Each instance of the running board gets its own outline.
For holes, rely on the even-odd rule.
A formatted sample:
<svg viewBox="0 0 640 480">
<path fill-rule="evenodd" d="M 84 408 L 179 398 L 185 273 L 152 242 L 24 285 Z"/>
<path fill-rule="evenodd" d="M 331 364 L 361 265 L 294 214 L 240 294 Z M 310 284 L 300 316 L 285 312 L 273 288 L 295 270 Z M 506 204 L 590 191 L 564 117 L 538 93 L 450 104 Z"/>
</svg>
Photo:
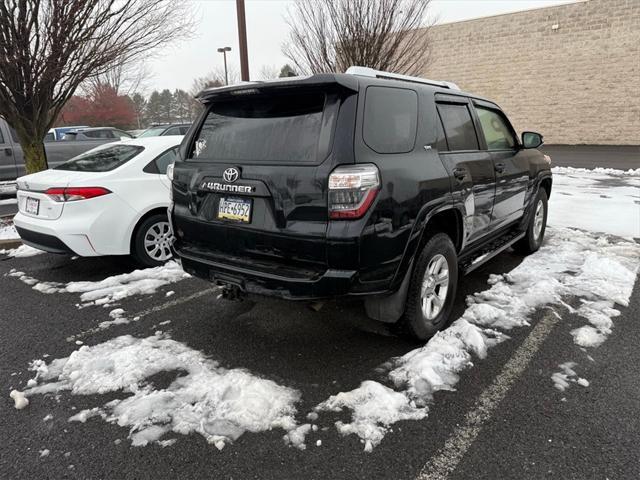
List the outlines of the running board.
<svg viewBox="0 0 640 480">
<path fill-rule="evenodd" d="M 462 273 L 466 275 L 484 264 L 525 236 L 526 232 L 518 231 L 513 231 L 495 240 L 477 254 L 462 263 L 460 268 Z"/>
</svg>

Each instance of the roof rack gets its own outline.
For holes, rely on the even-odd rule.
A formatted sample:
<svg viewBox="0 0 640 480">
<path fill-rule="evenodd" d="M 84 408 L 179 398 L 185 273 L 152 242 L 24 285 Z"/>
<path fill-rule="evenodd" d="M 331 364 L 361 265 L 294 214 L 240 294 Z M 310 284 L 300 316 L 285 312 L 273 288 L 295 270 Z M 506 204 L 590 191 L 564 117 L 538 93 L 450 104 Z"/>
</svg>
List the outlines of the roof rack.
<svg viewBox="0 0 640 480">
<path fill-rule="evenodd" d="M 419 77 L 410 76 L 381 71 L 366 67 L 356 66 L 352 66 L 347 69 L 346 74 L 370 77 L 375 78 L 396 80 L 417 83 L 430 85 L 445 88 L 456 90 L 461 90 L 454 82 L 431 80 Z"/>
</svg>

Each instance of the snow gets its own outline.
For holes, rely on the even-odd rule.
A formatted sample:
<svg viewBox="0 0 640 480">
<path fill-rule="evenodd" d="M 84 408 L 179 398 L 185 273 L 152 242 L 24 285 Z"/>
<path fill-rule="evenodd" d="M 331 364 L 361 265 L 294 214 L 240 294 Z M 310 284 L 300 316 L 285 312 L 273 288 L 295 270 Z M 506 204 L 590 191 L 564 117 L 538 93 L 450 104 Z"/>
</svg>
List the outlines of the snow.
<svg viewBox="0 0 640 480">
<path fill-rule="evenodd" d="M 4 223 L 0 222 L 0 240 L 19 239 L 20 237 L 12 223 Z"/>
<path fill-rule="evenodd" d="M 29 400 L 28 400 L 23 392 L 16 390 L 12 390 L 10 393 L 10 398 L 14 399 L 14 404 L 15 408 L 19 410 L 24 408 L 29 405 Z"/>
<path fill-rule="evenodd" d="M 0 205 L 6 205 L 17 204 L 17 198 L 10 198 L 8 199 L 4 199 L 0 200 Z"/>
<path fill-rule="evenodd" d="M 151 268 L 136 270 L 132 272 L 108 277 L 100 281 L 80 281 L 65 283 L 40 281 L 27 275 L 23 272 L 12 270 L 9 275 L 18 278 L 35 290 L 47 294 L 66 292 L 71 293 L 80 293 L 80 299 L 84 305 L 99 305 L 108 306 L 125 298 L 136 295 L 147 295 L 155 293 L 158 289 L 165 285 L 177 282 L 189 277 L 176 262 L 171 261 L 162 266 Z M 113 313 L 122 309 L 111 310 L 113 323 L 127 323 L 120 320 L 121 316 Z"/>
<path fill-rule="evenodd" d="M 553 373 L 551 379 L 555 388 L 562 392 L 569 388 L 571 383 L 576 383 L 584 387 L 589 387 L 589 381 L 578 376 L 574 369 L 578 365 L 574 362 L 566 362 L 559 365 L 560 371 Z"/>
<path fill-rule="evenodd" d="M 39 450 L 40 458 L 49 456 L 50 452 L 50 450 L 48 449 L 42 449 L 44 450 Z"/>
<path fill-rule="evenodd" d="M 468 307 L 461 317 L 445 330 L 438 333 L 425 345 L 389 362 L 387 380 L 392 387 L 367 379 L 356 389 L 334 395 L 315 407 L 315 412 L 348 410 L 351 414 L 351 422 L 336 421 L 336 429 L 343 435 L 355 434 L 361 439 L 367 452 L 378 445 L 394 423 L 408 419 L 418 419 L 426 417 L 435 392 L 455 389 L 460 373 L 474 364 L 474 358 L 484 359 L 490 347 L 508 338 L 505 333 L 514 328 L 529 326 L 531 314 L 538 308 L 548 305 L 566 305 L 563 299 L 567 297 L 577 297 L 582 305 L 573 312 L 585 319 L 600 338 L 605 339 L 613 327 L 612 319 L 620 313 L 613 304 L 628 305 L 640 262 L 640 244 L 622 239 L 579 230 L 548 226 L 545 243 L 537 253 L 528 257 L 509 273 L 489 276 L 490 289 L 467 297 Z M 580 379 L 564 370 L 553 377 L 558 389 Z M 584 333 L 586 329 L 582 327 L 582 334 L 575 337 L 578 344 L 589 344 Z"/>
<path fill-rule="evenodd" d="M 16 249 L 4 250 L 0 250 L 0 254 L 5 254 L 10 257 L 15 258 L 21 258 L 30 257 L 41 254 L 45 253 L 44 251 L 31 247 L 27 245 L 22 245 Z"/>
<path fill-rule="evenodd" d="M 640 169 L 626 171 L 599 168 L 592 170 L 564 167 L 554 167 L 553 186 L 549 205 L 548 224 L 555 226 L 574 227 L 596 232 L 602 232 L 627 238 L 640 237 Z"/>
<path fill-rule="evenodd" d="M 43 418 L 43 422 L 51 421 L 53 419 L 53 415 L 52 414 L 48 414 Z"/>
<path fill-rule="evenodd" d="M 68 420 L 84 422 L 95 416 L 128 429 L 132 445 L 141 446 L 157 441 L 170 432 L 185 435 L 196 432 L 220 449 L 246 432 L 258 432 L 279 428 L 290 431 L 295 429 L 296 404 L 301 396 L 298 391 L 259 377 L 241 369 L 224 369 L 201 353 L 164 335 L 156 335 L 146 338 L 137 338 L 126 335 L 92 346 L 82 346 L 68 357 L 54 360 L 47 364 L 43 359 L 32 363 L 38 385 L 25 391 L 29 395 L 68 391 L 74 395 L 88 395 L 122 391 L 132 394 L 126 398 L 113 400 L 102 405 L 83 410 Z M 156 388 L 148 378 L 161 372 L 175 373 L 177 378 L 166 388 Z"/>
</svg>

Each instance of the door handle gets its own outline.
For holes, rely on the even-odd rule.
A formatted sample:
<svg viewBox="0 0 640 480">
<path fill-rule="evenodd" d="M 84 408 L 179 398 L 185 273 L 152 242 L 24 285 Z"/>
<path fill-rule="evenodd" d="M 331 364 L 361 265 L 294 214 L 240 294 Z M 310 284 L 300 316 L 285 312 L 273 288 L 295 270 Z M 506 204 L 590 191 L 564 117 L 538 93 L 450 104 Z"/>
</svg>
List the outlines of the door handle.
<svg viewBox="0 0 640 480">
<path fill-rule="evenodd" d="M 5 148 L 4 149 L 5 155 L 8 156 L 12 156 L 12 152 L 13 153 L 11 148 L 7 147 Z"/>
<path fill-rule="evenodd" d="M 465 168 L 456 168 L 453 170 L 453 174 L 455 178 L 459 181 L 461 181 L 466 177 L 467 171 Z"/>
<path fill-rule="evenodd" d="M 502 173 L 505 169 L 505 164 L 503 163 L 499 163 L 495 164 L 494 168 L 497 173 Z"/>
</svg>

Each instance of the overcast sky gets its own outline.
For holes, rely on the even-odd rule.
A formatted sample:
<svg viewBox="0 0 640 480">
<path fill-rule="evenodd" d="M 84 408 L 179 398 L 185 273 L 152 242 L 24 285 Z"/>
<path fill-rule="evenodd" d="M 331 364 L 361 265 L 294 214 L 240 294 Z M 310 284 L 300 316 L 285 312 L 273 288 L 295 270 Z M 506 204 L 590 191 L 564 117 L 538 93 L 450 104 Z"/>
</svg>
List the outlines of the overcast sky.
<svg viewBox="0 0 640 480">
<path fill-rule="evenodd" d="M 239 72 L 237 22 L 235 8 L 235 0 L 192 0 L 198 15 L 199 23 L 194 37 L 177 45 L 165 48 L 161 55 L 149 62 L 148 67 L 151 73 L 147 88 L 147 93 L 155 89 L 190 89 L 194 78 L 205 76 L 215 68 L 222 68 L 223 62 L 222 55 L 216 51 L 218 47 L 229 46 L 233 49 L 228 55 L 229 68 Z M 246 0 L 246 12 L 250 74 L 252 79 L 259 78 L 263 66 L 279 68 L 288 61 L 281 51 L 281 47 L 288 34 L 288 28 L 283 17 L 292 1 L 288 0 Z M 440 23 L 456 21 L 571 2 L 571 0 L 433 0 L 430 9 L 430 15 Z"/>
</svg>

